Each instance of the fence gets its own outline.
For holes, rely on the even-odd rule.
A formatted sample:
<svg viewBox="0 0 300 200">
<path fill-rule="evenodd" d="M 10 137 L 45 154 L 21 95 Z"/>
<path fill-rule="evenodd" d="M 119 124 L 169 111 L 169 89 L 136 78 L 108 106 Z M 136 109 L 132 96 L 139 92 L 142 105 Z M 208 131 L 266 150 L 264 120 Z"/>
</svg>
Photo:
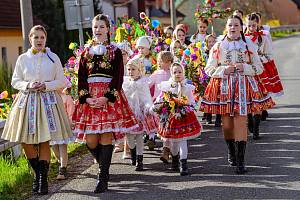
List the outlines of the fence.
<svg viewBox="0 0 300 200">
<path fill-rule="evenodd" d="M 293 25 L 284 25 L 276 27 L 271 27 L 270 32 L 272 33 L 277 32 L 288 31 L 293 32 L 300 31 L 300 24 L 295 24 Z"/>
<path fill-rule="evenodd" d="M 5 140 L 0 139 L 0 153 L 8 149 L 17 145 L 17 143 L 13 143 Z M 3 129 L 5 122 L 6 121 L 0 121 L 0 137 L 1 137 Z"/>
</svg>

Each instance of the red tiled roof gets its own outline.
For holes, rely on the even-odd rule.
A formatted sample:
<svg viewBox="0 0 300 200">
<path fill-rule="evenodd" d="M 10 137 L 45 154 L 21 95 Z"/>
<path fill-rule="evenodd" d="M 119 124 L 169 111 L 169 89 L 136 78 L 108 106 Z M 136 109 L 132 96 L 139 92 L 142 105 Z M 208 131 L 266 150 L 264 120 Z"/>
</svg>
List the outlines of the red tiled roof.
<svg viewBox="0 0 300 200">
<path fill-rule="evenodd" d="M 20 4 L 20 0 L 1 0 L 0 3 L 0 27 L 5 28 L 21 28 L 21 23 Z"/>
</svg>

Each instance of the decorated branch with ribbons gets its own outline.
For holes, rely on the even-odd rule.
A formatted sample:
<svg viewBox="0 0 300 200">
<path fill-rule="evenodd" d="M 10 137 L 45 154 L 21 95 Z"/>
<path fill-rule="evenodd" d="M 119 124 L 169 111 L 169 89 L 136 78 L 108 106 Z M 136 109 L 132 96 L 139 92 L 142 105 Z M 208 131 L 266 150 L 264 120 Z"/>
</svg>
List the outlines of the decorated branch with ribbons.
<svg viewBox="0 0 300 200">
<path fill-rule="evenodd" d="M 202 19 L 207 19 L 210 24 L 211 22 L 212 26 L 212 33 L 214 32 L 213 29 L 213 20 L 216 19 L 220 18 L 221 19 L 225 18 L 231 13 L 231 9 L 229 8 L 224 9 L 220 8 L 220 4 L 221 4 L 223 0 L 201 0 L 199 4 L 198 4 L 194 15 L 197 20 Z"/>
</svg>

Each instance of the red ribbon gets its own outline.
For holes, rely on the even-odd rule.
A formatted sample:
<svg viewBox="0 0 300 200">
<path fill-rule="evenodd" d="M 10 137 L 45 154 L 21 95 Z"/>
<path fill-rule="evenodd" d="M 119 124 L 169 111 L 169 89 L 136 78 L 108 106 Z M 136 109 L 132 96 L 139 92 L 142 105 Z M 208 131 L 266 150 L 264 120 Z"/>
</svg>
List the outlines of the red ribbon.
<svg viewBox="0 0 300 200">
<path fill-rule="evenodd" d="M 251 34 L 250 33 L 246 33 L 245 36 L 251 36 L 252 35 L 253 36 L 251 40 L 253 41 L 251 42 L 255 42 L 258 37 L 260 36 L 264 36 L 265 34 L 264 35 L 263 31 L 258 31 L 260 32 L 255 32 Z"/>
</svg>

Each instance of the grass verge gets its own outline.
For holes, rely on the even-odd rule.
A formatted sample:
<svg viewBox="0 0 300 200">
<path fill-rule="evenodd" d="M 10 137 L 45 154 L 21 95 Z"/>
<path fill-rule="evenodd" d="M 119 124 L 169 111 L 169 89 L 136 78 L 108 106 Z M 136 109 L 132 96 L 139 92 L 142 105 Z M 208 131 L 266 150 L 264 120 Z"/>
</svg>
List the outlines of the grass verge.
<svg viewBox="0 0 300 200">
<path fill-rule="evenodd" d="M 0 200 L 19 200 L 28 198 L 32 195 L 31 188 L 33 176 L 31 169 L 28 164 L 27 159 L 23 156 L 17 160 L 13 160 L 8 153 L 2 153 L 0 156 Z M 76 143 L 72 143 L 68 145 L 68 152 L 69 158 L 73 157 L 78 156 L 87 152 L 85 145 Z M 51 163 L 49 173 L 49 182 L 55 179 L 57 175 L 58 171 L 59 164 L 52 155 L 51 159 Z"/>
</svg>

